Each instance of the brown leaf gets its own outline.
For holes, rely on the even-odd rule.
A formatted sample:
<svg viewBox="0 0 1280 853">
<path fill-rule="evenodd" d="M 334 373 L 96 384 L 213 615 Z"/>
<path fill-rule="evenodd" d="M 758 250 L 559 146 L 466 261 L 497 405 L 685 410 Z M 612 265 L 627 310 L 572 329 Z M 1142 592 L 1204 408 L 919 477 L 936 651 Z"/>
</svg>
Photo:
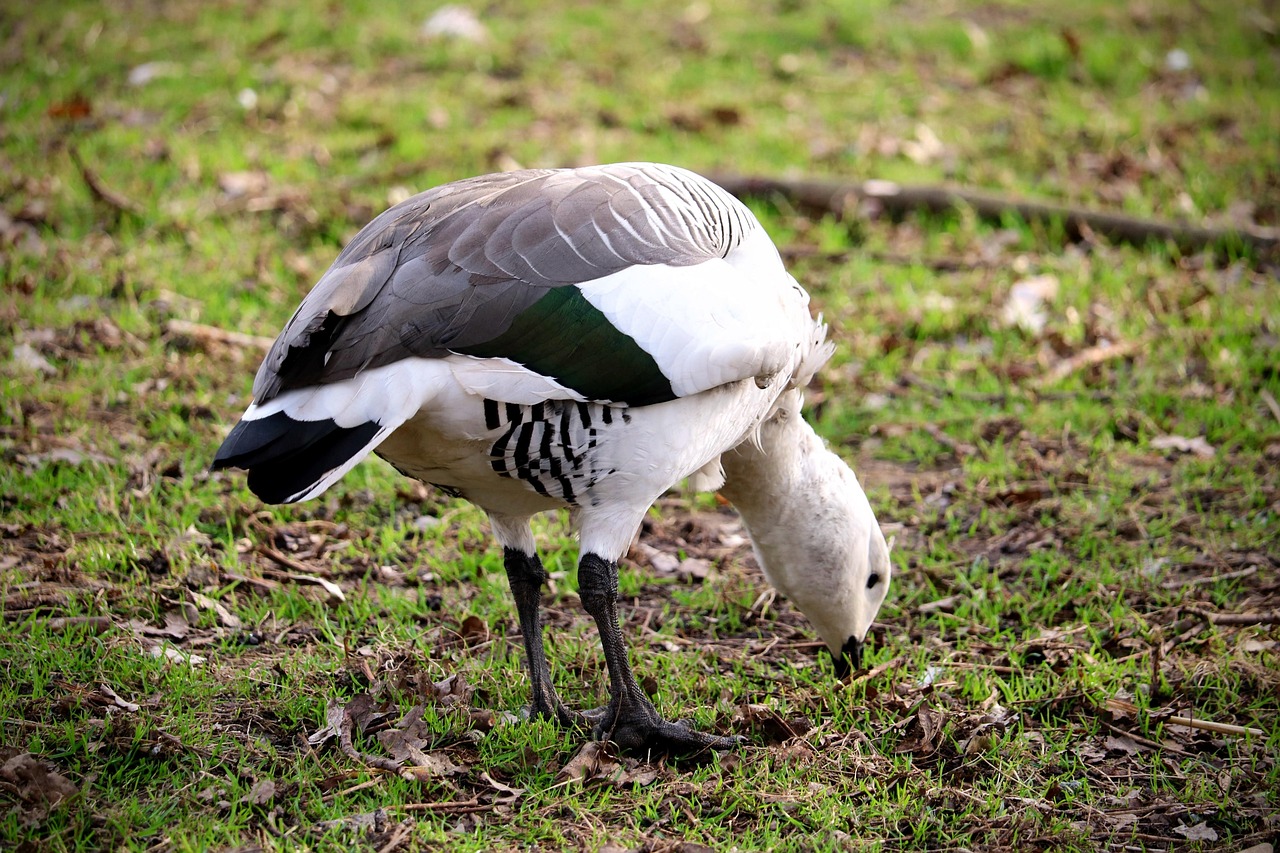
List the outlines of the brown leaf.
<svg viewBox="0 0 1280 853">
<path fill-rule="evenodd" d="M 264 806 L 269 805 L 274 798 L 276 793 L 276 786 L 273 780 L 265 779 L 257 782 L 241 801 L 249 805 Z"/>
<path fill-rule="evenodd" d="M 192 591 L 191 596 L 196 606 L 202 609 L 214 611 L 221 626 L 232 629 L 238 629 L 242 627 L 242 623 L 240 619 L 229 611 L 221 602 L 197 592 Z"/>
<path fill-rule="evenodd" d="M 907 723 L 905 736 L 895 749 L 897 753 L 910 752 L 920 755 L 929 755 L 937 749 L 939 737 L 946 722 L 945 714 L 922 705 Z"/>
<path fill-rule="evenodd" d="M 65 100 L 55 102 L 48 107 L 46 113 L 51 118 L 77 120 L 87 118 L 93 114 L 92 106 L 89 100 L 81 94 L 76 94 Z"/>
<path fill-rule="evenodd" d="M 715 853 L 714 848 L 695 842 L 684 841 L 677 845 L 675 849 L 676 853 Z"/>
<path fill-rule="evenodd" d="M 1142 748 L 1133 738 L 1125 735 L 1107 735 L 1104 741 L 1104 746 L 1109 753 L 1114 753 L 1118 752 L 1128 755 L 1133 755 L 1139 753 Z"/>
<path fill-rule="evenodd" d="M 633 759 L 621 759 L 612 753 L 607 742 L 588 741 L 561 769 L 556 776 L 557 783 L 562 785 L 571 783 L 588 784 L 602 784 L 618 786 L 633 785 L 648 785 L 657 779 L 658 771 L 651 766 L 641 764 Z"/>
<path fill-rule="evenodd" d="M 185 639 L 190 630 L 190 625 L 184 614 L 177 610 L 165 612 L 164 616 L 165 624 L 163 628 L 158 628 L 138 620 L 131 620 L 130 625 L 137 634 L 152 637 L 166 637 L 177 640 Z"/>
<path fill-rule="evenodd" d="M 701 581 L 706 579 L 710 573 L 712 568 L 711 562 L 705 559 L 689 557 L 679 562 L 676 570 L 677 576 L 683 580 L 690 581 Z"/>
<path fill-rule="evenodd" d="M 680 561 L 676 557 L 646 543 L 641 542 L 636 545 L 636 550 L 654 571 L 669 574 L 677 571 L 680 565 Z"/>
<path fill-rule="evenodd" d="M 782 763 L 803 766 L 808 764 L 816 757 L 814 752 L 805 742 L 798 740 L 794 740 L 781 748 L 778 757 Z"/>
<path fill-rule="evenodd" d="M 51 363 L 37 350 L 29 343 L 24 342 L 15 345 L 12 352 L 12 360 L 15 365 L 30 372 L 41 373 L 45 375 L 57 375 L 58 369 Z"/>
<path fill-rule="evenodd" d="M 464 645 L 471 646 L 488 640 L 490 636 L 489 626 L 478 616 L 473 614 L 466 617 L 462 622 L 457 632 Z"/>
<path fill-rule="evenodd" d="M 1009 295 L 1002 309 L 1002 320 L 1008 326 L 1015 326 L 1032 335 L 1038 335 L 1043 331 L 1049 319 L 1044 305 L 1057 297 L 1059 282 L 1056 276 L 1045 274 L 1022 279 L 1011 286 Z"/>
<path fill-rule="evenodd" d="M 474 691 L 473 687 L 459 674 L 454 674 L 438 682 L 432 683 L 428 696 L 443 706 L 462 706 L 468 703 Z"/>
<path fill-rule="evenodd" d="M 813 729 L 813 724 L 807 717 L 799 716 L 785 718 L 775 710 L 763 704 L 746 703 L 738 707 L 738 716 L 747 727 L 767 743 L 778 744 L 795 738 L 802 737 Z"/>
<path fill-rule="evenodd" d="M 49 769 L 45 764 L 30 753 L 22 753 L 11 758 L 0 767 L 0 778 L 16 786 L 18 797 L 27 805 L 45 810 L 55 807 L 78 792 L 76 786 L 58 772 Z"/>
<path fill-rule="evenodd" d="M 402 776 L 420 781 L 445 778 L 456 775 L 463 775 L 467 773 L 467 769 L 453 763 L 448 756 L 441 752 L 418 753 L 411 764 L 400 772 Z"/>
<path fill-rule="evenodd" d="M 496 780 L 486 771 L 481 771 L 480 778 L 500 794 L 493 800 L 497 803 L 509 803 L 513 802 L 525 793 L 525 789 L 512 787 Z"/>
<path fill-rule="evenodd" d="M 368 694 L 359 694 L 351 699 L 342 711 L 349 716 L 355 726 L 363 733 L 383 723 L 391 714 L 384 704 Z"/>
<path fill-rule="evenodd" d="M 609 756 L 603 743 L 596 741 L 588 741 L 562 767 L 557 774 L 555 781 L 559 784 L 574 782 L 583 784 L 621 767 L 618 762 Z"/>
</svg>

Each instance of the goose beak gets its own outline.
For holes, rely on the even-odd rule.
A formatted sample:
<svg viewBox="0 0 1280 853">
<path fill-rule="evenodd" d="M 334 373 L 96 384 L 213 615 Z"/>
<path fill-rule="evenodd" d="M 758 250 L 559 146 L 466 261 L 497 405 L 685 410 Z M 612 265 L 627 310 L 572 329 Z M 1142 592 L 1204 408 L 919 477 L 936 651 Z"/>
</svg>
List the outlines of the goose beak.
<svg viewBox="0 0 1280 853">
<path fill-rule="evenodd" d="M 862 668 L 862 662 L 864 643 L 856 637 L 850 637 L 838 653 L 832 652 L 836 678 L 844 679 L 854 671 Z"/>
</svg>

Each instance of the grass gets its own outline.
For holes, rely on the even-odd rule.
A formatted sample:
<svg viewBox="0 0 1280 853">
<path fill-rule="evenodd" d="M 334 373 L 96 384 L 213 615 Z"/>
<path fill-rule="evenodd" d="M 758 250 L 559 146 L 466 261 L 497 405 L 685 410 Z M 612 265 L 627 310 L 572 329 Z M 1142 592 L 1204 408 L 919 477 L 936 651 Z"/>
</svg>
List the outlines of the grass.
<svg viewBox="0 0 1280 853">
<path fill-rule="evenodd" d="M 1193 5 L 1085 3 L 1051 12 L 1027 3 L 726 3 L 486 4 L 484 45 L 421 38 L 430 6 L 72 2 L 0 14 L 0 610 L 0 845 L 21 849 L 688 849 L 1148 849 L 1245 848 L 1278 832 L 1277 627 L 1212 621 L 1216 616 L 1277 611 L 1280 290 L 1270 258 L 1062 242 L 1058 228 L 950 216 L 810 218 L 773 199 L 751 202 L 832 325 L 839 351 L 809 395 L 818 430 L 854 464 L 894 545 L 895 581 L 874 632 L 870 676 L 839 684 L 802 618 L 783 599 L 770 604 L 731 513 L 706 496 L 670 495 L 645 527 L 647 544 L 714 564 L 705 580 L 659 575 L 638 557 L 622 567 L 632 657 L 662 713 L 751 738 L 744 751 L 693 762 L 606 757 L 566 781 L 584 736 L 508 717 L 526 701 L 516 614 L 480 513 L 366 462 L 320 499 L 294 508 L 261 507 L 238 475 L 206 473 L 214 448 L 245 404 L 260 350 L 205 344 L 167 329 L 177 319 L 271 337 L 348 237 L 400 193 L 497 168 L 652 158 L 701 169 L 953 183 L 1194 222 L 1276 226 L 1280 208 L 1275 10 L 1251 4 L 1206 15 Z M 603 702 L 605 675 L 595 635 L 576 600 L 575 546 L 564 517 L 547 517 L 536 535 L 554 584 L 547 597 L 548 647 L 561 696 L 577 708 Z M 435 770 L 396 776 L 366 765 L 319 737 L 332 710 L 364 704 L 387 713 L 354 735 L 359 750 L 386 755 L 379 733 L 408 723 Z M 1014 283 L 1035 274 L 1057 278 L 1039 331 L 1008 325 L 1002 311 Z M 1173 725 L 1171 714 L 1260 729 L 1263 735 L 1222 734 Z M 1130 352 L 1047 378 L 1071 359 L 1120 341 Z M 274 551 L 339 587 L 342 600 L 281 564 Z M 92 179 L 126 202 L 105 203 L 71 158 L 74 147 Z"/>
</svg>

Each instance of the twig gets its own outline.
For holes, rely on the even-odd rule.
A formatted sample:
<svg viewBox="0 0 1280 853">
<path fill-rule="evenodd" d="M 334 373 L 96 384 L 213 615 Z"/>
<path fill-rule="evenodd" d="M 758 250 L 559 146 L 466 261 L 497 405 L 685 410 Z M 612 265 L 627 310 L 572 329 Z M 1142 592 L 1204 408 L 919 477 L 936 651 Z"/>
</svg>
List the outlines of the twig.
<svg viewBox="0 0 1280 853">
<path fill-rule="evenodd" d="M 905 372 L 898 377 L 899 384 L 917 387 L 933 395 L 942 397 L 947 396 L 973 401 L 998 405 L 1003 405 L 1007 403 L 1010 395 L 1004 392 L 994 393 L 973 392 L 944 386 L 928 382 L 913 373 Z"/>
<path fill-rule="evenodd" d="M 310 575 L 315 569 L 291 557 L 268 545 L 258 544 L 254 548 L 259 553 L 284 567 L 299 573 Z"/>
<path fill-rule="evenodd" d="M 165 325 L 165 335 L 177 338 L 186 338 L 206 349 L 213 345 L 220 345 L 238 348 L 268 350 L 274 342 L 272 338 L 225 330 L 214 326 L 176 319 L 171 319 Z"/>
<path fill-rule="evenodd" d="M 400 846 L 406 838 L 414 829 L 414 824 L 410 822 L 402 825 L 398 828 L 392 838 L 383 846 L 379 849 L 378 853 L 390 853 Z"/>
<path fill-rule="evenodd" d="M 1280 624 L 1280 611 L 1231 613 L 1216 613 L 1198 610 L 1196 613 L 1212 624 L 1216 625 L 1231 626 L 1269 625 Z M 1226 576 L 1219 576 L 1216 580 Z"/>
<path fill-rule="evenodd" d="M 353 746 L 352 739 L 352 728 L 354 728 L 354 722 L 349 708 L 344 708 L 338 734 L 340 750 L 349 757 L 370 766 L 395 773 L 399 773 L 401 767 L 400 763 L 388 758 L 362 753 Z"/>
<path fill-rule="evenodd" d="M 1115 734 L 1129 738 L 1141 745 L 1154 749 L 1166 750 L 1180 754 L 1186 754 L 1186 750 L 1174 744 L 1168 743 L 1162 743 L 1149 739 L 1137 734 L 1127 731 L 1104 720 L 1100 720 L 1104 726 Z"/>
<path fill-rule="evenodd" d="M 917 614 L 926 614 L 942 610 L 948 610 L 954 607 L 960 599 L 960 595 L 951 595 L 943 598 L 923 603 L 916 607 Z"/>
<path fill-rule="evenodd" d="M 1146 339 L 1135 339 L 1128 341 L 1095 346 L 1084 350 L 1071 357 L 1060 362 L 1051 370 L 1041 377 L 1038 383 L 1041 387 L 1056 383 L 1082 369 L 1108 361 L 1129 356 L 1147 344 Z"/>
<path fill-rule="evenodd" d="M 903 266 L 919 265 L 937 272 L 957 272 L 990 269 L 994 265 L 985 261 L 964 259 L 955 257 L 937 257 L 917 256 L 909 254 L 859 249 L 852 249 L 828 251 L 809 246 L 791 245 L 780 248 L 780 252 L 786 260 L 807 259 L 816 259 L 832 263 L 838 263 L 854 256 L 884 264 Z"/>
<path fill-rule="evenodd" d="M 1260 389 L 1260 396 L 1278 422 L 1280 422 L 1280 404 L 1267 388 Z"/>
<path fill-rule="evenodd" d="M 1115 213 L 1008 197 L 966 189 L 924 185 L 902 185 L 883 180 L 849 181 L 834 179 L 790 179 L 728 174 L 714 174 L 707 176 L 736 196 L 782 195 L 798 206 L 841 215 L 863 203 L 873 203 L 889 214 L 898 216 L 914 211 L 948 212 L 960 208 L 971 208 L 979 218 L 999 222 L 1012 213 L 1029 222 L 1062 221 L 1069 239 L 1081 241 L 1090 231 L 1118 242 L 1142 244 L 1152 241 L 1170 241 L 1184 249 L 1192 251 L 1235 241 L 1262 252 L 1273 252 L 1280 246 L 1280 238 L 1273 234 L 1239 229 L 1207 228 L 1165 221 L 1143 219 Z"/>
<path fill-rule="evenodd" d="M 230 581 L 257 587 L 265 591 L 271 591 L 280 589 L 282 585 L 277 581 L 264 578 L 256 578 L 239 574 L 230 571 L 222 570 L 221 575 Z"/>
<path fill-rule="evenodd" d="M 1257 573 L 1258 568 L 1255 564 L 1244 569 L 1218 574 L 1166 581 L 1160 585 L 1162 589 L 1171 590 L 1191 586 L 1209 584 L 1227 580 L 1249 577 Z"/>
<path fill-rule="evenodd" d="M 859 681 L 876 678 L 888 670 L 901 665 L 906 658 L 902 656 L 898 656 L 877 666 L 855 675 L 854 674 L 846 684 L 851 685 Z M 845 682 L 838 682 L 837 687 L 838 687 Z"/>
<path fill-rule="evenodd" d="M 1259 729 L 1177 715 L 1157 716 L 1166 723 L 1205 730 L 1225 734 L 1266 736 L 1265 732 Z M 1114 697 L 1106 700 L 1104 704 L 1108 710 L 1135 715 L 1141 712 L 1134 703 Z M 1105 725 L 1110 725 L 1104 720 L 1100 720 Z M 1136 739 L 1136 735 L 1129 735 Z"/>
<path fill-rule="evenodd" d="M 930 422 L 923 424 L 924 430 L 936 441 L 946 447 L 954 455 L 958 457 L 974 456 L 977 452 L 977 448 L 973 445 L 954 439 L 946 434 L 937 424 Z"/>
<path fill-rule="evenodd" d="M 40 624 L 44 629 L 54 633 L 60 633 L 70 628 L 80 626 L 84 627 L 92 633 L 101 633 L 109 629 L 113 624 L 110 617 L 102 616 L 82 616 L 78 617 L 61 617 L 53 618 L 39 622 L 32 620 L 25 623 L 20 629 L 20 633 L 26 634 L 30 632 L 35 624 Z"/>
<path fill-rule="evenodd" d="M 84 162 L 76 146 L 70 144 L 68 151 L 82 178 L 93 196 L 116 211 L 127 213 L 140 219 L 144 218 L 144 212 L 141 206 L 104 184 L 101 180 Z"/>
<path fill-rule="evenodd" d="M 359 783 L 340 791 L 334 790 L 324 795 L 321 799 L 325 801 L 340 797 L 344 797 L 356 792 L 380 785 L 385 781 L 384 777 L 376 777 L 376 778 Z"/>
<path fill-rule="evenodd" d="M 417 803 L 398 805 L 391 805 L 386 808 L 410 812 L 417 811 L 426 811 L 430 812 L 441 811 L 450 812 L 459 814 L 490 810 L 493 805 L 480 803 L 476 798 L 467 801 L 458 802 Z"/>
<path fill-rule="evenodd" d="M 260 544 L 254 547 L 258 552 L 281 565 L 294 570 L 293 573 L 281 573 L 287 580 L 321 586 L 332 600 L 339 601 L 345 601 L 345 594 L 339 586 L 332 581 L 314 574 L 315 570 L 303 563 L 294 559 L 271 547 L 264 544 Z M 263 572 L 272 571 L 264 567 Z"/>
<path fill-rule="evenodd" d="M 1189 717 L 1177 716 L 1170 716 L 1163 719 L 1166 723 L 1204 730 L 1222 734 L 1266 736 L 1263 730 L 1255 728 Z"/>
</svg>

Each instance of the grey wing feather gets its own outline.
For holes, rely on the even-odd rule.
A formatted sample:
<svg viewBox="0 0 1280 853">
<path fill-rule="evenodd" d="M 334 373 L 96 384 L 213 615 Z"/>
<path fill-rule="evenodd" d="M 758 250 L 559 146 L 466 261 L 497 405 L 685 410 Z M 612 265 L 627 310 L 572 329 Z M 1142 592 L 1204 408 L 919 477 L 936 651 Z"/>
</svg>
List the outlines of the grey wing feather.
<svg viewBox="0 0 1280 853">
<path fill-rule="evenodd" d="M 625 164 L 568 170 L 530 170 L 482 176 L 431 189 L 387 210 L 362 229 L 315 286 L 276 340 L 255 379 L 254 398 L 260 404 L 288 389 L 341 380 L 364 370 L 408 357 L 442 357 L 453 347 L 476 346 L 500 336 L 520 314 L 554 287 L 587 282 L 638 264 L 690 265 L 725 255 L 755 223 L 749 212 L 723 190 L 683 170 L 646 164 Z"/>
</svg>

